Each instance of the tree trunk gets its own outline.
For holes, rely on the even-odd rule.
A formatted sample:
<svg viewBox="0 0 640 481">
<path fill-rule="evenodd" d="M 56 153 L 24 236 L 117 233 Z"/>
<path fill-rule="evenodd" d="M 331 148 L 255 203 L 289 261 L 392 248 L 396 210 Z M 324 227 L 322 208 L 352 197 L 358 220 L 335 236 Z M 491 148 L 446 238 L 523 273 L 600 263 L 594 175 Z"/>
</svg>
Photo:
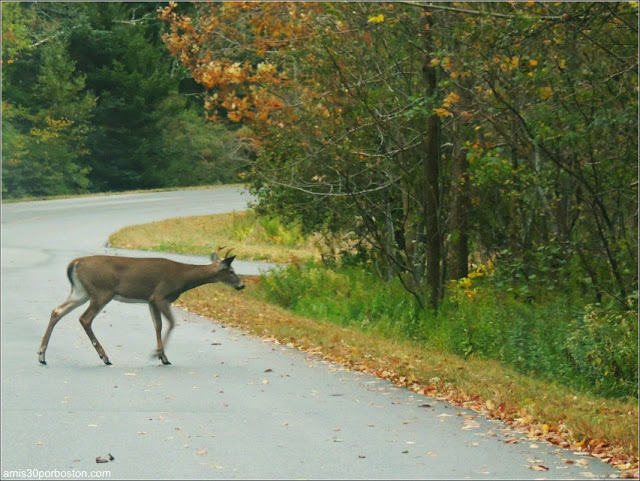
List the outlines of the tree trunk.
<svg viewBox="0 0 640 481">
<path fill-rule="evenodd" d="M 437 114 L 432 113 L 427 117 L 423 172 L 424 192 L 423 204 L 426 233 L 426 281 L 430 296 L 430 304 L 436 310 L 442 295 L 441 284 L 441 250 L 442 238 L 439 223 L 440 197 L 439 181 L 440 173 L 440 123 Z M 423 68 L 427 99 L 434 99 L 437 91 L 437 80 L 435 68 L 430 64 L 431 58 L 425 54 Z"/>
<path fill-rule="evenodd" d="M 470 207 L 469 190 L 469 179 L 468 170 L 467 151 L 459 145 L 459 140 L 456 138 L 456 149 L 454 153 L 453 186 L 453 201 L 451 223 L 451 242 L 452 252 L 451 275 L 451 279 L 460 279 L 468 276 L 468 259 L 469 255 L 468 238 L 467 218 Z"/>
</svg>

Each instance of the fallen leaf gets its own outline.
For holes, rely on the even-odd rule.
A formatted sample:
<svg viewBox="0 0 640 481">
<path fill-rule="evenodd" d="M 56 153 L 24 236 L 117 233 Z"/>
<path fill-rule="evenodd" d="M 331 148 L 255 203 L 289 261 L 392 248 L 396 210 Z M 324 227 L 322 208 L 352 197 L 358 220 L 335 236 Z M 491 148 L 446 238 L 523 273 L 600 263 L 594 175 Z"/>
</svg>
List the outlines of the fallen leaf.
<svg viewBox="0 0 640 481">
<path fill-rule="evenodd" d="M 269 380 L 265 379 L 264 379 L 260 382 L 264 385 L 269 384 Z"/>
<path fill-rule="evenodd" d="M 37 441 L 35 444 L 39 446 L 45 444 L 41 441 Z"/>
<path fill-rule="evenodd" d="M 634 468 L 636 469 L 630 469 L 625 471 L 621 473 L 620 478 L 623 479 L 630 479 L 634 478 L 637 479 L 639 474 L 639 472 L 638 468 Z"/>
<path fill-rule="evenodd" d="M 196 452 L 197 455 L 205 455 L 209 452 L 205 449 L 201 449 Z"/>
<path fill-rule="evenodd" d="M 543 465 L 534 465 L 529 468 L 535 471 L 548 471 L 549 469 L 549 468 Z"/>
<path fill-rule="evenodd" d="M 109 453 L 106 457 L 102 457 L 100 456 L 96 457 L 96 463 L 106 463 L 110 461 L 113 461 L 115 458 Z"/>
<path fill-rule="evenodd" d="M 138 431 L 137 434 L 140 435 L 145 435 L 148 433 L 145 431 Z"/>
<path fill-rule="evenodd" d="M 537 444 L 533 444 L 533 443 L 528 446 L 533 449 L 537 449 L 539 446 Z"/>
<path fill-rule="evenodd" d="M 463 422 L 464 426 L 462 428 L 463 430 L 467 430 L 475 428 L 480 427 L 480 425 L 477 421 L 470 419 L 465 419 L 464 424 Z"/>
<path fill-rule="evenodd" d="M 268 373 L 273 372 L 273 370 L 269 368 L 270 369 L 267 369 L 263 372 Z"/>
<path fill-rule="evenodd" d="M 518 443 L 518 439 L 514 437 L 506 439 L 505 438 L 504 443 L 506 443 L 513 444 Z"/>
</svg>

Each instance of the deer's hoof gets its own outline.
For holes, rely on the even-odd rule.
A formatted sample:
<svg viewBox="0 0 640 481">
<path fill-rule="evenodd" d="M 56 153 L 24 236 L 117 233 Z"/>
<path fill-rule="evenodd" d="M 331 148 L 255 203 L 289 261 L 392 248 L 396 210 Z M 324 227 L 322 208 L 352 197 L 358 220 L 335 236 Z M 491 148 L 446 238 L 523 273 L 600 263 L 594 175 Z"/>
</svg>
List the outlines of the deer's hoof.
<svg viewBox="0 0 640 481">
<path fill-rule="evenodd" d="M 160 359 L 164 366 L 165 365 L 171 365 L 171 362 L 168 361 L 168 359 L 164 358 L 165 359 L 161 358 Z"/>
<path fill-rule="evenodd" d="M 44 360 L 41 359 L 39 360 L 40 364 L 45 365 L 47 365 L 47 362 Z"/>
<path fill-rule="evenodd" d="M 112 365 L 112 364 L 107 357 L 106 360 L 104 357 L 103 359 L 103 363 L 104 361 L 105 365 Z"/>
</svg>

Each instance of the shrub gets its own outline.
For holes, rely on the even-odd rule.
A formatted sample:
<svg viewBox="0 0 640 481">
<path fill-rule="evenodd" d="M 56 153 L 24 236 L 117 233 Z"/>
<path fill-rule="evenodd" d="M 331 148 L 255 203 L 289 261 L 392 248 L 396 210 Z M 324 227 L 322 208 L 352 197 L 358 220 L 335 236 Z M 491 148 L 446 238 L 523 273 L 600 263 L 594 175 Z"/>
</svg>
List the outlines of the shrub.
<svg viewBox="0 0 640 481">
<path fill-rule="evenodd" d="M 479 271 L 460 281 L 454 281 L 449 285 L 448 294 L 437 314 L 428 309 L 420 310 L 413 299 L 398 281 L 383 282 L 374 274 L 354 266 L 336 268 L 310 263 L 303 266 L 290 266 L 265 277 L 263 285 L 268 299 L 301 315 L 368 330 L 375 330 L 390 338 L 408 339 L 439 351 L 465 356 L 474 355 L 497 360 L 524 373 L 530 373 L 597 394 L 614 397 L 638 396 L 638 333 L 637 314 L 633 312 L 618 312 L 600 307 L 575 305 L 568 297 L 560 295 L 535 303 L 523 300 L 511 292 L 502 292 L 485 276 L 479 275 Z"/>
<path fill-rule="evenodd" d="M 572 321 L 569 329 L 570 333 L 566 340 L 566 347 L 569 358 L 577 370 L 589 379 L 597 391 L 614 396 L 638 396 L 638 312 L 633 310 L 622 312 L 615 310 L 607 310 L 598 305 L 587 305 L 584 316 Z"/>
</svg>

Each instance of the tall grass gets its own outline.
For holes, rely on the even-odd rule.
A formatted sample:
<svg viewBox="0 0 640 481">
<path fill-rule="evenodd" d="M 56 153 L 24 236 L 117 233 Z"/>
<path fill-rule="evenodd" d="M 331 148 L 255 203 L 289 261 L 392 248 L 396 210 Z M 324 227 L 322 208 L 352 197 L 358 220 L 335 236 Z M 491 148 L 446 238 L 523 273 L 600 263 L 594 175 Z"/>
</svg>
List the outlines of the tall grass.
<svg viewBox="0 0 640 481">
<path fill-rule="evenodd" d="M 304 316 L 322 319 L 340 325 L 355 326 L 363 330 L 375 330 L 387 337 L 410 340 L 430 349 L 466 356 L 476 356 L 497 360 L 523 373 L 532 374 L 593 394 L 621 398 L 638 396 L 638 333 L 637 312 L 617 312 L 590 305 L 581 305 L 562 295 L 536 303 L 521 301 L 509 293 L 497 290 L 487 278 L 467 279 L 449 286 L 448 295 L 438 312 L 418 309 L 412 298 L 397 281 L 387 283 L 359 267 L 330 268 L 309 262 L 306 266 L 290 266 L 266 277 L 263 282 L 265 295 L 268 300 Z"/>
<path fill-rule="evenodd" d="M 145 249 L 163 252 L 174 252 L 184 254 L 198 254 L 214 252 L 220 246 L 234 247 L 234 254 L 245 260 L 264 260 L 278 262 L 289 262 L 293 259 L 303 260 L 320 257 L 320 252 L 317 247 L 318 240 L 313 236 L 303 236 L 300 225 L 295 223 L 285 223 L 278 217 L 258 217 L 252 210 L 223 214 L 171 219 L 139 225 L 125 227 L 110 236 L 109 243 L 115 246 L 132 249 Z"/>
</svg>

